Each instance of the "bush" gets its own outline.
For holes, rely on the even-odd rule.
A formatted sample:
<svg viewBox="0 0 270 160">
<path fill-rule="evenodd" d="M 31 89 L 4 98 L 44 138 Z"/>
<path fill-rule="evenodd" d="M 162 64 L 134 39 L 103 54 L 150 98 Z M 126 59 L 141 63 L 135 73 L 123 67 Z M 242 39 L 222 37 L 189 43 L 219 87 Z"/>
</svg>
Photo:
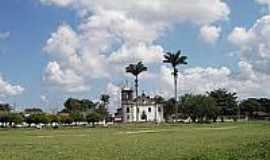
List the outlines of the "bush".
<svg viewBox="0 0 270 160">
<path fill-rule="evenodd" d="M 102 117 L 99 113 L 95 112 L 91 112 L 93 113 L 89 113 L 86 117 L 86 119 L 88 123 L 92 123 L 93 126 L 95 126 L 95 122 L 100 122 L 98 121 L 102 120 Z"/>
<path fill-rule="evenodd" d="M 59 121 L 59 117 L 55 115 L 48 115 L 49 122 L 52 123 L 58 123 Z"/>
<path fill-rule="evenodd" d="M 5 123 L 9 122 L 8 121 L 8 112 L 4 112 L 0 111 L 0 122 Z"/>
<path fill-rule="evenodd" d="M 74 112 L 76 113 L 71 113 L 71 115 L 70 115 L 74 122 L 79 122 L 84 121 L 84 118 L 82 114 L 78 112 Z"/>
<path fill-rule="evenodd" d="M 17 113 L 9 113 L 8 116 L 8 122 L 10 123 L 14 123 L 15 125 L 20 124 L 24 122 L 24 119 L 22 115 Z"/>
<path fill-rule="evenodd" d="M 49 116 L 48 118 L 47 114 L 43 113 L 39 113 L 37 114 L 33 114 L 28 117 L 27 116 L 26 122 L 29 124 L 33 123 L 38 124 L 40 123 L 47 124 L 49 123 Z"/>
<path fill-rule="evenodd" d="M 60 123 L 65 124 L 70 124 L 74 121 L 73 120 L 71 116 L 67 114 L 62 114 L 64 115 L 59 115 L 59 119 Z"/>
</svg>

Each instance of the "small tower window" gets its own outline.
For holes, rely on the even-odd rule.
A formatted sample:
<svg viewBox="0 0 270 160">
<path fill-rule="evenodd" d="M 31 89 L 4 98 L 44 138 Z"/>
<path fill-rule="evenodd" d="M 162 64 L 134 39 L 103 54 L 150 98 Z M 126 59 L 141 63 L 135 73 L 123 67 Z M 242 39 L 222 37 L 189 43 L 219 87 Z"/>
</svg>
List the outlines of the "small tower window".
<svg viewBox="0 0 270 160">
<path fill-rule="evenodd" d="M 130 109 L 131 108 L 127 107 L 126 113 L 130 113 Z"/>
<path fill-rule="evenodd" d="M 149 107 L 148 110 L 149 114 L 151 111 L 151 107 Z"/>
<path fill-rule="evenodd" d="M 161 107 L 158 107 L 158 112 L 161 112 Z"/>
</svg>

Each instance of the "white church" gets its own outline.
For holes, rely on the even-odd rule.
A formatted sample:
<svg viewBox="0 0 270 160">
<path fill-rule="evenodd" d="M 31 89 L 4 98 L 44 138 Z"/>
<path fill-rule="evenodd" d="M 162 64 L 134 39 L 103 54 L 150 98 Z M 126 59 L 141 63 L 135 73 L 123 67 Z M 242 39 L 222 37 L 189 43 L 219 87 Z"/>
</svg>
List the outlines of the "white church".
<svg viewBox="0 0 270 160">
<path fill-rule="evenodd" d="M 160 122 L 164 121 L 163 114 L 163 106 L 164 105 L 155 103 L 155 100 L 149 96 L 147 96 L 143 93 L 142 95 L 137 98 L 137 102 L 133 95 L 134 91 L 128 87 L 124 87 L 121 91 L 121 113 L 122 121 L 127 123 L 128 122 Z"/>
</svg>

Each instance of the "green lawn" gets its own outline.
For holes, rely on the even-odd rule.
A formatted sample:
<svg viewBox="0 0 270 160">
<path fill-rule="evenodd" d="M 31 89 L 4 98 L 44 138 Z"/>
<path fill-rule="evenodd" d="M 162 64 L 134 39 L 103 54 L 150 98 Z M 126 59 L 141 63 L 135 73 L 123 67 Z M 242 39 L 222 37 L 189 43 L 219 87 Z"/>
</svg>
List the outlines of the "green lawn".
<svg viewBox="0 0 270 160">
<path fill-rule="evenodd" d="M 204 125 L 178 125 L 174 126 L 168 125 L 162 125 L 158 126 L 146 124 L 134 125 L 123 125 L 112 128 L 104 128 L 64 129 L 59 129 L 55 130 L 45 129 L 40 130 L 30 129 L 0 129 L 0 160 L 159 160 L 167 160 L 190 159 L 196 160 L 203 159 L 228 159 L 232 160 L 241 159 L 245 160 L 247 159 L 254 160 L 261 159 L 270 160 L 270 122 L 250 122 L 248 123 L 232 123 Z"/>
</svg>

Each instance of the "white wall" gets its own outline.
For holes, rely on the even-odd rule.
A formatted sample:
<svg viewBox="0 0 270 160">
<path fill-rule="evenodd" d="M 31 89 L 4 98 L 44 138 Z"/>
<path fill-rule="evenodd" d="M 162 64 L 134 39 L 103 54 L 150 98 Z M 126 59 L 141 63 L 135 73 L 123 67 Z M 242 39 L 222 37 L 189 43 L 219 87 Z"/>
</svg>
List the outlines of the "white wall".
<svg viewBox="0 0 270 160">
<path fill-rule="evenodd" d="M 144 106 L 138 106 L 139 110 L 138 117 L 138 121 L 142 122 L 146 121 L 142 119 L 143 112 L 145 112 L 145 113 L 147 117 L 147 121 L 155 121 L 159 122 L 163 121 L 163 107 L 160 105 L 154 106 L 156 105 L 148 105 Z M 125 106 L 124 113 L 124 122 L 132 122 L 136 121 L 136 107 L 134 106 Z M 129 107 L 130 112 L 128 114 L 127 112 L 127 108 L 125 107 Z M 150 113 L 149 111 L 149 107 L 151 111 Z M 158 108 L 160 108 L 160 113 L 158 109 Z"/>
</svg>

